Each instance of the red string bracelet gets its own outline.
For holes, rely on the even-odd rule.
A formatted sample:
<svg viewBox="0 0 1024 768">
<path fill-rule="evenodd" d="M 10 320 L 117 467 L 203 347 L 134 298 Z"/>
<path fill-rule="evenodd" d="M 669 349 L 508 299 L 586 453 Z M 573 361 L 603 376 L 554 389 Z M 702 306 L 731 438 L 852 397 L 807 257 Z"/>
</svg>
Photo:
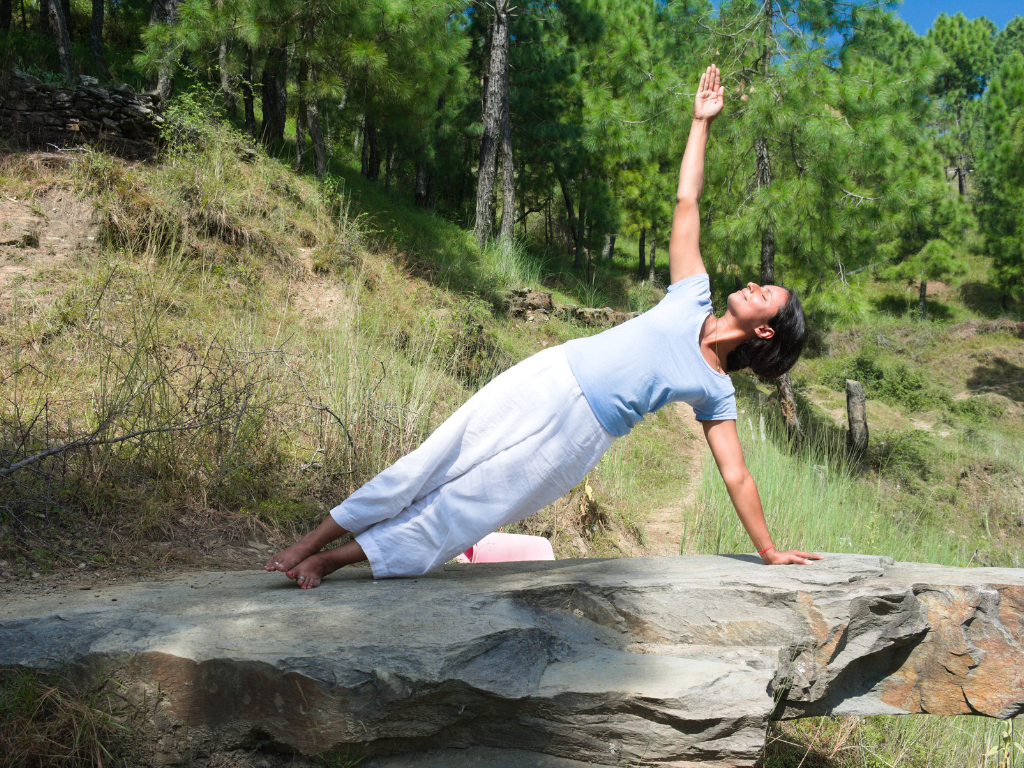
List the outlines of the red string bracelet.
<svg viewBox="0 0 1024 768">
<path fill-rule="evenodd" d="M 766 552 L 771 549 L 776 545 L 773 544 L 768 547 L 758 552 L 759 555 L 763 555 Z"/>
</svg>

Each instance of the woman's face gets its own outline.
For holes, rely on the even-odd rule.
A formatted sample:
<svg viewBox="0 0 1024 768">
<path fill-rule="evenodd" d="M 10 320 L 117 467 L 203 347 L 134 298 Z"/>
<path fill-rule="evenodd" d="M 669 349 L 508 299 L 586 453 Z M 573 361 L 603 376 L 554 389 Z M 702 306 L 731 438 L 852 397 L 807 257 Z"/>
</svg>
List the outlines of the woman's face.
<svg viewBox="0 0 1024 768">
<path fill-rule="evenodd" d="M 750 282 L 746 287 L 729 295 L 727 305 L 728 310 L 736 319 L 740 326 L 762 337 L 768 337 L 774 333 L 768 325 L 768 321 L 777 314 L 789 299 L 789 291 L 782 287 L 773 285 L 763 286 Z"/>
</svg>

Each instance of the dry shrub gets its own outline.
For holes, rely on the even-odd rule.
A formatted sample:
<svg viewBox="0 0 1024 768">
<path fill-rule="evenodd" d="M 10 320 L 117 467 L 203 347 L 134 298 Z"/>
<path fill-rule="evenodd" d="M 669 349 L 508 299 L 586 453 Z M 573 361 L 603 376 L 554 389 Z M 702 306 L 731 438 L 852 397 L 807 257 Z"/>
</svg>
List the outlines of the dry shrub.
<svg viewBox="0 0 1024 768">
<path fill-rule="evenodd" d="M 118 722 L 118 714 L 113 708 L 113 698 L 96 686 L 83 690 L 76 690 L 63 681 L 60 686 L 38 674 L 22 670 L 10 669 L 0 671 L 0 764 L 22 768 L 72 768 L 117 765 L 130 746 L 129 731 Z"/>
</svg>

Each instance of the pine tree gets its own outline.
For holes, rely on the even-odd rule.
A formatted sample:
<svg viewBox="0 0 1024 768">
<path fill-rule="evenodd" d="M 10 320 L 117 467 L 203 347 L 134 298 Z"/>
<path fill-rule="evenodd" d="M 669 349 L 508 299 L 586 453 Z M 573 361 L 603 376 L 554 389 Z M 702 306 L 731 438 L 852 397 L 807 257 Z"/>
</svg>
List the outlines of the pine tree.
<svg viewBox="0 0 1024 768">
<path fill-rule="evenodd" d="M 62 3 L 57 0 L 51 0 L 49 7 L 50 21 L 52 25 L 57 46 L 58 57 L 62 74 L 69 85 L 72 81 L 74 69 L 68 25 L 68 17 L 65 13 Z"/>
<path fill-rule="evenodd" d="M 984 112 L 986 141 L 985 150 L 980 159 L 977 211 L 987 250 L 993 261 L 993 279 L 1005 294 L 1019 299 L 1024 297 L 1024 56 L 1018 51 L 1012 51 L 1005 58 L 985 97 Z"/>
<path fill-rule="evenodd" d="M 493 14 L 490 25 L 488 68 L 485 88 L 482 101 L 482 129 L 480 143 L 475 223 L 475 233 L 478 244 L 482 247 L 490 237 L 496 171 L 499 146 L 501 142 L 502 117 L 504 100 L 508 87 L 509 68 L 508 61 L 510 34 L 509 0 L 493 0 Z"/>
<path fill-rule="evenodd" d="M 927 35 L 945 55 L 946 61 L 936 81 L 936 92 L 944 104 L 945 124 L 941 127 L 945 135 L 944 148 L 952 164 L 961 197 L 967 197 L 967 177 L 973 168 L 973 160 L 970 150 L 972 130 L 975 124 L 974 111 L 969 108 L 972 100 L 984 92 L 994 61 L 994 26 L 985 16 L 970 21 L 960 12 L 951 17 L 942 12 L 936 19 Z"/>
<path fill-rule="evenodd" d="M 1017 51 L 1024 55 L 1024 16 L 1018 15 L 1009 21 L 1005 27 L 996 34 L 994 41 L 994 53 L 996 66 L 999 67 L 1013 51 Z"/>
<path fill-rule="evenodd" d="M 90 52 L 97 69 L 105 80 L 110 81 L 112 77 L 105 60 L 103 38 L 105 0 L 92 0 L 91 7 L 91 18 L 89 44 Z"/>
<path fill-rule="evenodd" d="M 919 283 L 919 300 L 918 311 L 921 320 L 927 320 L 927 288 L 929 280 L 941 280 L 951 276 L 964 274 L 965 269 L 961 261 L 956 259 L 953 247 L 949 242 L 943 239 L 929 240 L 922 249 L 911 257 L 885 271 L 885 276 Z"/>
<path fill-rule="evenodd" d="M 861 51 L 832 49 L 829 37 L 854 38 L 876 11 L 829 0 L 811 5 L 787 0 L 732 0 L 720 6 L 715 47 L 720 47 L 728 98 L 726 112 L 708 152 L 707 175 L 702 210 L 706 210 L 705 238 L 709 258 L 720 268 L 759 273 L 761 283 L 780 282 L 805 289 L 805 306 L 815 309 L 814 291 L 844 280 L 846 272 L 879 259 L 878 246 L 898 234 L 899 215 L 915 197 L 914 181 L 892 175 L 916 137 L 915 108 L 930 82 L 934 64 L 923 54 L 899 72 Z M 797 429 L 794 402 L 784 412 L 792 429 Z M 782 380 L 779 392 L 784 402 L 790 398 L 788 382 Z M 843 67 L 833 64 L 841 55 Z"/>
</svg>

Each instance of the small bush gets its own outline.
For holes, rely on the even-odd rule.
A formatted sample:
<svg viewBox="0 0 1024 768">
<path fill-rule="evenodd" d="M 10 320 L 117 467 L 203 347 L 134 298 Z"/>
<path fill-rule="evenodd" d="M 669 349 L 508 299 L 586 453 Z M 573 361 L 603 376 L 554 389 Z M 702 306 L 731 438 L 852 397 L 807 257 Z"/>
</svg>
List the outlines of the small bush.
<svg viewBox="0 0 1024 768">
<path fill-rule="evenodd" d="M 876 469 L 884 475 L 904 482 L 909 485 L 915 480 L 927 480 L 934 475 L 935 456 L 937 448 L 932 438 L 925 432 L 917 430 L 902 431 L 892 430 L 880 431 L 872 445 L 871 460 Z"/>
<path fill-rule="evenodd" d="M 912 368 L 902 361 L 893 362 L 887 361 L 867 351 L 862 351 L 854 357 L 844 360 L 840 359 L 828 367 L 825 377 L 827 385 L 838 391 L 844 391 L 846 379 L 861 381 L 868 396 L 914 412 L 948 405 L 951 401 L 948 394 L 931 384 L 923 372 Z"/>
</svg>

